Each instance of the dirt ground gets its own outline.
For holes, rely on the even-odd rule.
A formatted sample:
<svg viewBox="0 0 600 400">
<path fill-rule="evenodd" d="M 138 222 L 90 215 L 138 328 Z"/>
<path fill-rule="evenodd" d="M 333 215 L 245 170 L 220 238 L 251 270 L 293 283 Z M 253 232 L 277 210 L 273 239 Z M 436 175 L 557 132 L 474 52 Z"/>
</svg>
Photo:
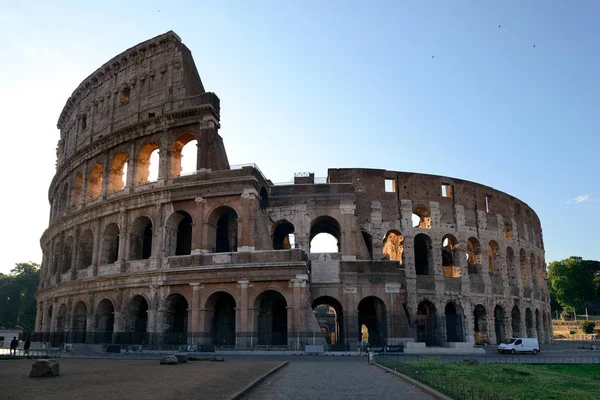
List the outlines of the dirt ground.
<svg viewBox="0 0 600 400">
<path fill-rule="evenodd" d="M 22 399 L 72 399 L 83 400 L 130 399 L 173 399 L 177 398 L 212 399 L 227 399 L 244 388 L 251 382 L 281 363 L 281 361 L 260 361 L 240 360 L 220 362 L 191 362 L 174 366 L 160 365 L 158 360 L 83 359 L 60 359 L 60 376 L 52 378 L 28 378 L 33 360 L 8 360 L 0 361 L 0 396 L 3 400 Z"/>
</svg>

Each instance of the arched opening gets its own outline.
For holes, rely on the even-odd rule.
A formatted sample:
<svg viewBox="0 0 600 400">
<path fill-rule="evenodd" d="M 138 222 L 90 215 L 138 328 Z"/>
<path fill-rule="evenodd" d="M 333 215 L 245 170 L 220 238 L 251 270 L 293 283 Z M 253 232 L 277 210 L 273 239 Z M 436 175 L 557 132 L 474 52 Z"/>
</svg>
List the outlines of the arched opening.
<svg viewBox="0 0 600 400">
<path fill-rule="evenodd" d="M 484 306 L 480 304 L 475 306 L 473 315 L 474 317 L 474 338 L 476 344 L 485 344 L 490 343 L 488 335 L 488 331 L 487 312 Z"/>
<path fill-rule="evenodd" d="M 534 335 L 534 327 L 533 314 L 530 308 L 528 306 L 526 309 L 525 321 L 526 323 L 526 334 L 528 338 L 536 337 Z"/>
<path fill-rule="evenodd" d="M 197 169 L 198 143 L 195 136 L 189 133 L 181 134 L 173 143 L 171 158 L 171 177 L 175 177 L 186 174 L 194 173 Z"/>
<path fill-rule="evenodd" d="M 257 315 L 258 341 L 258 345 L 287 345 L 287 303 L 284 297 L 278 292 L 269 290 L 262 293 L 257 299 L 258 317 Z"/>
<path fill-rule="evenodd" d="M 58 272 L 62 270 L 61 265 L 61 259 L 63 247 L 62 241 L 59 239 L 55 242 L 52 262 L 52 266 L 51 271 L 52 275 L 56 275 Z"/>
<path fill-rule="evenodd" d="M 541 326 L 541 316 L 538 308 L 535 311 L 535 324 L 537 336 L 537 337 L 541 342 L 543 339 L 543 334 Z"/>
<path fill-rule="evenodd" d="M 327 216 L 321 216 L 312 221 L 310 232 L 310 253 L 336 253 L 340 252 L 341 246 L 341 229 L 339 223 L 334 218 Z"/>
<path fill-rule="evenodd" d="M 83 301 L 79 301 L 76 305 L 73 312 L 73 320 L 72 324 L 73 340 L 74 343 L 86 343 L 87 319 L 87 306 Z"/>
<path fill-rule="evenodd" d="M 530 269 L 527 261 L 527 257 L 526 253 L 524 249 L 521 249 L 519 255 L 520 253 L 520 264 L 521 280 L 523 287 L 529 287 L 530 277 L 529 269 Z"/>
<path fill-rule="evenodd" d="M 518 286 L 518 271 L 516 267 L 515 261 L 515 257 L 513 249 L 511 247 L 507 247 L 506 252 L 507 275 L 508 277 L 509 285 L 514 286 Z"/>
<path fill-rule="evenodd" d="M 343 309 L 341 303 L 334 298 L 327 296 L 321 296 L 312 302 L 311 307 L 321 329 L 325 337 L 327 344 L 331 346 L 331 350 L 339 349 L 340 350 L 345 350 L 344 344 L 345 340 L 343 329 L 344 328 Z"/>
<path fill-rule="evenodd" d="M 96 198 L 101 194 L 102 188 L 102 176 L 103 168 L 100 163 L 95 163 L 90 170 L 87 187 L 87 195 L 89 201 Z"/>
<path fill-rule="evenodd" d="M 537 267 L 536 257 L 533 252 L 530 255 L 530 275 L 532 278 L 532 283 L 537 285 L 538 281 L 537 276 L 537 270 L 536 265 Z"/>
<path fill-rule="evenodd" d="M 417 327 L 417 342 L 423 342 L 428 346 L 440 346 L 441 342 L 438 336 L 438 324 L 435 307 L 430 301 L 425 300 L 419 303 L 417 309 L 416 323 Z"/>
<path fill-rule="evenodd" d="M 65 273 L 72 269 L 72 257 L 74 245 L 74 240 L 73 236 L 69 236 L 65 242 L 65 245 L 63 251 L 63 255 L 62 273 Z"/>
<path fill-rule="evenodd" d="M 93 257 L 94 247 L 94 237 L 93 233 L 91 229 L 87 229 L 80 238 L 79 243 L 78 269 L 84 269 L 91 266 Z"/>
<path fill-rule="evenodd" d="M 83 175 L 81 171 L 80 171 L 76 173 L 74 180 L 71 196 L 71 204 L 74 206 L 80 204 L 82 201 L 83 179 Z"/>
<path fill-rule="evenodd" d="M 488 243 L 488 270 L 489 274 L 500 276 L 502 275 L 502 267 L 500 251 L 499 244 L 493 240 Z"/>
<path fill-rule="evenodd" d="M 292 248 L 295 243 L 294 228 L 293 224 L 285 220 L 277 222 L 273 234 L 273 250 L 287 250 Z"/>
<path fill-rule="evenodd" d="M 124 153 L 120 151 L 113 159 L 112 164 L 110 169 L 109 186 L 109 193 L 113 193 L 123 189 L 126 184 L 126 177 L 128 165 L 128 156 Z"/>
<path fill-rule="evenodd" d="M 233 208 L 226 206 L 221 206 L 213 211 L 209 219 L 208 234 L 208 247 L 213 249 L 213 252 L 233 252 L 237 251 L 238 230 L 238 216 Z"/>
<path fill-rule="evenodd" d="M 458 242 L 456 238 L 450 234 L 446 234 L 442 239 L 442 261 L 443 275 L 446 276 L 458 278 L 461 276 L 461 269 L 459 260 L 460 258 L 460 251 Z"/>
<path fill-rule="evenodd" d="M 429 210 L 425 207 L 414 207 L 413 210 L 412 216 L 411 218 L 413 227 L 419 228 L 430 229 L 431 227 L 431 216 Z"/>
<path fill-rule="evenodd" d="M 267 190 L 265 187 L 262 187 L 260 191 L 260 200 L 259 205 L 262 210 L 265 210 L 269 205 L 269 198 Z"/>
<path fill-rule="evenodd" d="M 114 327 L 114 307 L 111 301 L 107 299 L 104 299 L 100 301 L 96 310 L 96 324 L 95 335 L 96 339 L 101 343 L 111 343 Z"/>
<path fill-rule="evenodd" d="M 500 305 L 496 305 L 494 312 L 494 320 L 496 340 L 496 344 L 499 344 L 506 338 L 504 337 L 505 333 L 505 314 L 503 309 Z"/>
<path fill-rule="evenodd" d="M 372 237 L 367 231 L 361 230 L 361 235 L 364 243 L 367 250 L 368 256 L 370 261 L 371 260 L 373 259 L 373 250 Z"/>
<path fill-rule="evenodd" d="M 61 213 L 61 214 L 66 211 L 67 211 L 69 207 L 68 198 L 69 187 L 68 184 L 64 184 L 62 188 L 59 199 L 59 209 Z"/>
<path fill-rule="evenodd" d="M 361 327 L 360 336 L 362 336 L 362 327 L 365 326 L 368 334 L 368 340 L 362 337 L 361 342 L 368 342 L 369 345 L 382 346 L 386 344 L 387 332 L 387 318 L 385 305 L 380 299 L 374 296 L 369 296 L 362 299 L 358 306 L 359 327 Z"/>
<path fill-rule="evenodd" d="M 65 342 L 65 331 L 67 328 L 67 308 L 65 304 L 62 304 L 59 308 L 56 324 L 56 329 L 54 337 L 54 341 L 53 345 L 56 346 Z"/>
<path fill-rule="evenodd" d="M 384 239 L 382 251 L 384 258 L 391 260 L 398 261 L 403 265 L 404 239 L 403 235 L 399 232 L 395 230 L 390 230 L 392 231 L 388 231 Z"/>
<path fill-rule="evenodd" d="M 153 228 L 151 220 L 145 216 L 139 216 L 134 222 L 131 229 L 130 244 L 130 260 L 141 260 L 150 258 L 152 251 L 152 244 Z"/>
<path fill-rule="evenodd" d="M 432 260 L 432 250 L 431 240 L 429 236 L 425 234 L 417 234 L 414 239 L 415 264 L 416 274 L 419 275 L 430 275 L 432 271 L 431 272 Z"/>
<path fill-rule="evenodd" d="M 146 344 L 146 339 L 148 316 L 148 303 L 144 297 L 140 295 L 135 295 L 128 305 L 124 315 L 125 328 L 128 333 L 128 340 L 129 344 Z"/>
<path fill-rule="evenodd" d="M 221 347 L 231 347 L 236 345 L 236 302 L 232 295 L 226 292 L 220 291 L 212 294 L 208 299 L 205 308 L 208 313 L 212 312 L 212 318 L 207 314 L 206 322 L 211 324 L 210 328 L 213 345 Z"/>
<path fill-rule="evenodd" d="M 159 148 L 157 144 L 153 142 L 145 144 L 139 153 L 138 158 L 136 172 L 136 182 L 139 186 L 158 179 L 159 157 Z"/>
<path fill-rule="evenodd" d="M 521 316 L 519 308 L 515 305 L 512 309 L 511 314 L 511 318 L 512 336 L 515 337 L 521 337 Z"/>
<path fill-rule="evenodd" d="M 464 339 L 463 322 L 463 316 L 461 307 L 453 302 L 448 302 L 445 307 L 446 333 L 446 337 L 448 342 L 461 342 L 465 341 Z"/>
<path fill-rule="evenodd" d="M 476 238 L 472 237 L 467 240 L 467 260 L 468 270 L 469 274 L 481 273 L 481 247 L 479 242 Z"/>
<path fill-rule="evenodd" d="M 191 254 L 192 246 L 192 228 L 193 224 L 192 217 L 186 211 L 176 211 L 167 219 L 166 226 L 166 236 L 165 251 L 167 256 L 178 255 L 187 255 Z"/>
<path fill-rule="evenodd" d="M 120 232 L 119 228 L 116 223 L 110 223 L 105 229 L 102 238 L 102 247 L 100 264 L 103 265 L 108 264 L 112 264 L 118 260 L 119 242 L 119 236 Z"/>
<path fill-rule="evenodd" d="M 165 300 L 165 304 L 163 314 L 166 339 L 165 343 L 178 345 L 187 343 L 188 311 L 188 303 L 184 296 L 180 294 L 170 294 Z"/>
</svg>

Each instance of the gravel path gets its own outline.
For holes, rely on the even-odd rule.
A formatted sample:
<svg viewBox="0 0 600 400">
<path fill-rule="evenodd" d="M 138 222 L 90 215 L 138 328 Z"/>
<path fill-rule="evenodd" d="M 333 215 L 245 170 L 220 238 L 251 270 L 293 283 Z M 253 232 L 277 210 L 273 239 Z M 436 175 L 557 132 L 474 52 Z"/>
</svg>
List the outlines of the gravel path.
<svg viewBox="0 0 600 400">
<path fill-rule="evenodd" d="M 250 400 L 273 399 L 368 399 L 377 398 L 377 400 L 392 399 L 405 399 L 428 400 L 435 398 L 399 378 L 373 365 L 368 365 L 365 358 L 336 358 L 327 359 L 320 358 L 314 361 L 294 360 L 261 383 L 243 399 Z"/>
</svg>

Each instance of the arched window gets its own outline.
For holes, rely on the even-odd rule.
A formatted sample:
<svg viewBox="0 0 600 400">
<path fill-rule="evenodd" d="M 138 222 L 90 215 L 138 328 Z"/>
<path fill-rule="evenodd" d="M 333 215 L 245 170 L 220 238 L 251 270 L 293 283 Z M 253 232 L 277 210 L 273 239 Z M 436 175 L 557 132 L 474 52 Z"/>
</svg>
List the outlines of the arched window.
<svg viewBox="0 0 600 400">
<path fill-rule="evenodd" d="M 159 157 L 159 148 L 157 144 L 153 142 L 144 145 L 139 154 L 137 163 L 136 174 L 136 182 L 139 186 L 158 179 Z"/>
<path fill-rule="evenodd" d="M 469 273 L 481 273 L 481 247 L 479 242 L 476 238 L 472 237 L 467 240 L 467 259 L 468 269 Z"/>
<path fill-rule="evenodd" d="M 443 272 L 444 276 L 455 277 L 460 277 L 461 273 L 460 260 L 459 262 L 460 254 L 459 245 L 457 239 L 452 235 L 447 233 L 442 239 L 442 264 Z"/>
<path fill-rule="evenodd" d="M 102 239 L 102 248 L 100 265 L 109 264 L 116 262 L 118 258 L 120 232 L 119 228 L 116 223 L 112 223 L 107 225 L 104 231 Z"/>
<path fill-rule="evenodd" d="M 62 273 L 65 273 L 69 271 L 72 267 L 72 256 L 74 245 L 74 240 L 73 236 L 69 236 L 65 242 L 65 244 L 63 252 L 64 258 L 63 257 Z"/>
<path fill-rule="evenodd" d="M 109 193 L 113 193 L 123 189 L 126 184 L 126 179 L 128 164 L 128 157 L 125 153 L 121 152 L 114 157 L 111 167 L 110 172 Z"/>
<path fill-rule="evenodd" d="M 336 253 L 340 252 L 341 246 L 340 247 L 341 231 L 339 223 L 334 218 L 327 216 L 321 216 L 311 222 L 310 239 L 310 253 Z"/>
<path fill-rule="evenodd" d="M 391 260 L 398 261 L 403 265 L 404 242 L 404 236 L 399 232 L 395 230 L 390 230 L 386 235 L 383 242 L 383 246 L 382 253 L 385 258 Z"/>
<path fill-rule="evenodd" d="M 94 250 L 94 237 L 93 233 L 91 229 L 87 229 L 79 239 L 79 244 L 78 269 L 83 269 L 89 267 L 92 263 L 93 254 Z"/>
<path fill-rule="evenodd" d="M 71 198 L 71 204 L 74 206 L 80 204 L 82 200 L 83 179 L 83 175 L 80 171 L 75 174 L 72 191 Z"/>
<path fill-rule="evenodd" d="M 502 275 L 502 266 L 500 250 L 498 243 L 493 240 L 488 243 L 488 270 L 489 274 L 498 275 L 498 276 Z"/>
<path fill-rule="evenodd" d="M 87 195 L 89 201 L 96 198 L 101 194 L 102 188 L 102 178 L 103 168 L 100 163 L 95 163 L 90 170 L 88 181 L 87 190 Z"/>
<path fill-rule="evenodd" d="M 130 260 L 138 260 L 151 258 L 152 250 L 153 228 L 151 220 L 145 216 L 140 216 L 134 222 L 131 229 L 130 250 Z"/>
<path fill-rule="evenodd" d="M 192 244 L 192 218 L 186 211 L 177 211 L 168 218 L 166 225 L 166 239 L 165 248 L 167 256 L 178 255 L 187 255 L 191 254 Z"/>
<path fill-rule="evenodd" d="M 416 207 L 413 209 L 412 220 L 413 227 L 429 229 L 431 228 L 431 216 L 429 210 L 425 207 Z"/>
<path fill-rule="evenodd" d="M 174 142 L 172 147 L 171 162 L 171 170 L 170 177 L 176 177 L 185 174 L 194 173 L 197 169 L 197 165 L 198 143 L 195 136 L 189 133 L 186 133 L 179 136 Z"/>
<path fill-rule="evenodd" d="M 289 221 L 284 220 L 277 222 L 273 234 L 273 250 L 285 250 L 293 248 L 295 244 L 294 227 Z"/>
<path fill-rule="evenodd" d="M 213 211 L 209 217 L 208 236 L 207 241 L 208 247 L 213 249 L 214 252 L 237 252 L 238 234 L 238 216 L 233 208 L 226 206 L 221 206 Z"/>
<path fill-rule="evenodd" d="M 417 275 L 429 275 L 433 272 L 432 269 L 432 251 L 431 240 L 429 236 L 425 234 L 417 234 L 414 239 L 415 267 Z"/>
</svg>

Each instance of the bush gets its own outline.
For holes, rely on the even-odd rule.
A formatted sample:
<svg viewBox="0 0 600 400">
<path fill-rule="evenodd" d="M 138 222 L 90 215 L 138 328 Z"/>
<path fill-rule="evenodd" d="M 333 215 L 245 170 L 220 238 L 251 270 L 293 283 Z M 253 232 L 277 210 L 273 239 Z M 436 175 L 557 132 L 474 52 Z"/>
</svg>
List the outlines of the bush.
<svg viewBox="0 0 600 400">
<path fill-rule="evenodd" d="M 587 321 L 581 321 L 579 325 L 580 325 L 581 330 L 586 334 L 590 334 L 594 333 L 594 331 L 596 324 L 595 322 L 586 320 Z"/>
</svg>

